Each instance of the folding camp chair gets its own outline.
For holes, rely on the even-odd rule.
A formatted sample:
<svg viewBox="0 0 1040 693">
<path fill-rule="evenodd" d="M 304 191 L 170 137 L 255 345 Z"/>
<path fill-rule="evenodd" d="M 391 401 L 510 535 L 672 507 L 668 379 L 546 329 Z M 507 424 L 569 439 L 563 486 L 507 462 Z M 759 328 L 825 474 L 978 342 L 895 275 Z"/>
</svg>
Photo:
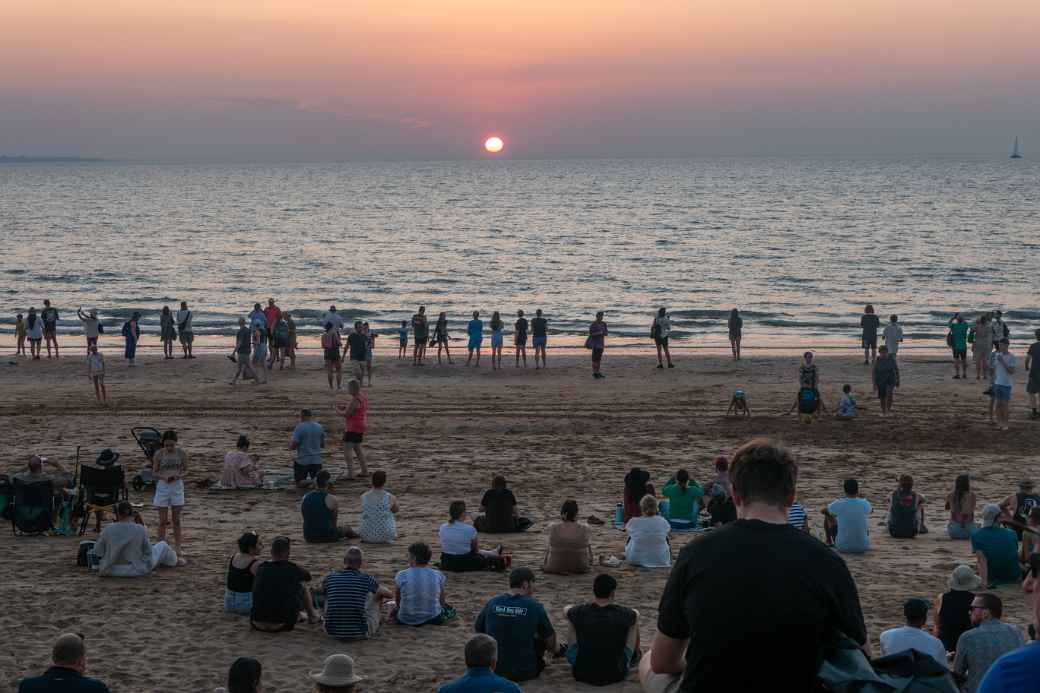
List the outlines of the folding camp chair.
<svg viewBox="0 0 1040 693">
<path fill-rule="evenodd" d="M 13 508 L 11 514 L 12 530 L 15 535 L 37 535 L 45 533 L 53 528 L 53 483 L 49 479 L 27 482 L 16 477 L 12 480 L 14 493 Z"/>
<path fill-rule="evenodd" d="M 89 522 L 90 516 L 95 513 L 106 512 L 114 513 L 114 507 L 120 500 L 126 500 L 128 496 L 125 480 L 125 470 L 120 464 L 104 468 L 86 466 L 80 467 L 80 477 L 78 495 L 82 517 L 78 534 L 83 535 Z"/>
</svg>

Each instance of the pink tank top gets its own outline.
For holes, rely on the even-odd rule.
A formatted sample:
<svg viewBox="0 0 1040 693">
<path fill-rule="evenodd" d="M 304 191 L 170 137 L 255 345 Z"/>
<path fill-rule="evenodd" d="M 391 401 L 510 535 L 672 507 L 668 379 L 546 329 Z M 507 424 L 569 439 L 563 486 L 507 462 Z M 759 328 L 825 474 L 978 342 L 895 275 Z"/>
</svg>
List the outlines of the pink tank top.
<svg viewBox="0 0 1040 693">
<path fill-rule="evenodd" d="M 366 417 L 368 404 L 367 397 L 364 393 L 359 393 L 356 406 L 353 411 L 345 420 L 345 430 L 349 432 L 364 432 L 366 427 Z"/>
</svg>

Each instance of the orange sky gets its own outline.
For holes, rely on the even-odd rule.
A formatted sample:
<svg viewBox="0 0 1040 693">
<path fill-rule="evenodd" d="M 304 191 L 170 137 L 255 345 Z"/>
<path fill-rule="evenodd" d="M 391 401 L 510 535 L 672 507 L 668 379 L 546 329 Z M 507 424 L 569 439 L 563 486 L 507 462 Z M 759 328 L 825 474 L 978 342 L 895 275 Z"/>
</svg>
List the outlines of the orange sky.
<svg viewBox="0 0 1040 693">
<path fill-rule="evenodd" d="M 777 130 L 796 128 L 808 111 L 825 127 L 848 128 L 850 117 L 874 135 L 920 129 L 917 115 L 958 114 L 957 125 L 936 123 L 948 138 L 964 141 L 964 123 L 970 120 L 978 144 L 1035 126 L 1038 91 L 1040 4 L 1036 0 L 948 1 L 630 0 L 459 0 L 378 2 L 330 0 L 179 0 L 173 4 L 110 0 L 0 0 L 0 106 L 0 151 L 50 150 L 56 142 L 90 153 L 153 156 L 182 151 L 191 155 L 197 142 L 219 143 L 239 116 L 248 122 L 229 143 L 228 155 L 237 157 L 266 141 L 277 156 L 290 156 L 295 142 L 303 159 L 320 154 L 377 156 L 370 146 L 388 147 L 387 158 L 434 155 L 461 157 L 490 130 L 504 132 L 512 154 L 634 154 L 644 142 L 650 154 L 668 153 L 645 130 L 650 124 L 681 153 L 704 151 L 704 143 L 751 135 L 768 150 Z"/>
</svg>

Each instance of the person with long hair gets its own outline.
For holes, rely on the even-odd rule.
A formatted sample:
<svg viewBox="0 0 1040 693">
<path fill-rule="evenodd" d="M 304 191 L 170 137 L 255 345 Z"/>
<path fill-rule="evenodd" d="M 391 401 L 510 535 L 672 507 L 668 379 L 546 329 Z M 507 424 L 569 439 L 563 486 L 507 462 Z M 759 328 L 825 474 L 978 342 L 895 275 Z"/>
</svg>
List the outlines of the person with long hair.
<svg viewBox="0 0 1040 693">
<path fill-rule="evenodd" d="M 216 689 L 216 693 L 259 693 L 262 689 L 261 680 L 262 670 L 261 663 L 256 659 L 249 657 L 239 657 L 232 664 L 228 672 L 227 687 Z"/>
<path fill-rule="evenodd" d="M 704 494 L 703 490 L 695 480 L 690 479 L 689 474 L 686 469 L 679 469 L 675 476 L 666 483 L 662 490 L 662 495 L 669 500 L 666 518 L 670 523 L 674 520 L 680 521 L 686 525 L 698 519 L 700 502 Z"/>
<path fill-rule="evenodd" d="M 732 353 L 734 360 L 741 360 L 741 347 L 743 320 L 737 308 L 732 308 L 728 321 L 728 334 Z"/>
<path fill-rule="evenodd" d="M 440 526 L 439 535 L 442 549 L 441 568 L 446 571 L 459 572 L 482 571 L 487 567 L 490 561 L 500 559 L 502 552 L 501 544 L 491 550 L 481 550 L 478 543 L 477 530 L 473 525 L 466 522 L 467 513 L 465 502 L 458 500 L 451 503 L 449 509 L 449 520 Z"/>
<path fill-rule="evenodd" d="M 229 558 L 225 578 L 224 608 L 225 612 L 249 616 L 252 608 L 252 595 L 256 572 L 261 562 L 259 555 L 262 545 L 258 534 L 253 531 L 247 531 L 241 535 L 237 542 L 237 551 Z"/>
<path fill-rule="evenodd" d="M 341 341 L 341 337 L 331 321 L 324 325 L 325 330 L 321 337 L 321 345 L 323 350 L 328 382 L 330 389 L 342 389 Z"/>
<path fill-rule="evenodd" d="M 501 319 L 499 311 L 494 311 L 490 320 L 491 338 L 491 358 L 493 370 L 501 368 L 501 362 L 504 337 L 503 332 L 504 328 L 504 324 Z M 478 364 L 479 362 L 479 349 L 478 351 Z"/>
<path fill-rule="evenodd" d="M 160 314 L 160 336 L 163 346 L 164 359 L 168 360 L 174 358 L 173 353 L 174 349 L 173 344 L 176 338 L 176 333 L 174 317 L 169 305 L 164 305 Z"/>
<path fill-rule="evenodd" d="M 41 359 L 41 346 L 44 335 L 44 327 L 42 318 L 37 313 L 35 307 L 30 307 L 26 320 L 26 329 L 30 345 L 30 352 L 32 359 L 37 360 Z"/>
<path fill-rule="evenodd" d="M 453 364 L 450 354 L 449 342 L 448 323 L 445 311 L 439 314 L 435 329 L 435 340 L 437 344 L 437 352 L 438 364 L 441 364 L 441 352 L 444 351 L 449 365 Z"/>
<path fill-rule="evenodd" d="M 579 510 L 577 502 L 571 498 L 562 503 L 560 520 L 549 525 L 548 532 L 547 547 L 543 561 L 543 571 L 548 573 L 565 574 L 580 574 L 589 572 L 593 562 L 593 554 L 591 546 L 591 529 L 587 524 L 577 521 Z"/>
<path fill-rule="evenodd" d="M 413 315 L 411 322 L 413 330 L 414 345 L 413 352 L 413 365 L 417 366 L 422 365 L 422 361 L 426 351 L 429 334 L 429 329 L 425 306 L 420 306 L 417 313 Z"/>
<path fill-rule="evenodd" d="M 520 367 L 522 358 L 524 368 L 526 368 L 526 347 L 528 338 L 529 322 L 524 316 L 524 310 L 519 310 L 517 314 L 517 319 L 514 325 L 514 339 L 516 354 L 516 367 Z"/>
<path fill-rule="evenodd" d="M 658 363 L 657 369 L 664 369 L 664 361 L 662 358 L 662 353 L 667 362 L 668 368 L 673 368 L 674 364 L 671 362 L 669 345 L 669 336 L 672 328 L 670 318 L 667 314 L 666 307 L 661 307 L 653 321 L 651 329 L 652 337 L 654 341 L 657 353 Z"/>
<path fill-rule="evenodd" d="M 956 476 L 953 490 L 946 496 L 945 509 L 949 511 L 950 515 L 947 527 L 948 534 L 952 540 L 966 540 L 970 538 L 971 533 L 980 527 L 974 520 L 974 514 L 977 502 L 976 495 L 970 488 L 970 477 L 967 473 Z"/>
<path fill-rule="evenodd" d="M 161 435 L 162 447 L 152 455 L 152 471 L 157 478 L 153 504 L 158 510 L 159 517 L 158 540 L 164 542 L 171 517 L 174 536 L 174 548 L 178 555 L 182 554 L 182 537 L 181 514 L 185 504 L 184 481 L 188 467 L 188 458 L 184 450 L 178 446 L 178 437 L 175 431 L 167 430 Z"/>
</svg>

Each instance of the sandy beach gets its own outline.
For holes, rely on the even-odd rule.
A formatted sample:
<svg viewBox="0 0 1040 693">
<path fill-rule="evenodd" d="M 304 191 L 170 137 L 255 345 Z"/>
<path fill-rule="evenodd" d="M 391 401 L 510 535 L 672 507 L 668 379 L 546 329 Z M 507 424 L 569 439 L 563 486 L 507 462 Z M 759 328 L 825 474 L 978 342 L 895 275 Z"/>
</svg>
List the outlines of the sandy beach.
<svg viewBox="0 0 1040 693">
<path fill-rule="evenodd" d="M 507 349 L 504 371 L 492 371 L 487 358 L 479 370 L 430 364 L 418 369 L 384 351 L 377 354 L 366 441 L 371 467 L 388 471 L 387 488 L 400 498 L 399 539 L 393 546 L 365 547 L 366 569 L 385 585 L 406 565 L 406 546 L 413 541 L 427 541 L 438 555 L 437 529 L 452 499 L 464 499 L 473 511 L 494 474 L 503 472 L 534 528 L 522 535 L 481 535 L 482 545 L 504 542 L 516 565 L 540 567 L 545 546 L 544 530 L 568 496 L 577 499 L 583 519 L 592 514 L 609 522 L 594 529 L 594 553 L 623 555 L 624 534 L 609 525 L 626 470 L 636 465 L 650 470 L 659 486 L 681 466 L 702 484 L 712 476 L 711 460 L 756 435 L 772 436 L 791 446 L 800 462 L 799 496 L 819 534 L 821 507 L 841 494 L 841 480 L 854 475 L 872 505 L 872 552 L 845 558 L 857 582 L 873 647 L 882 629 L 902 624 L 902 603 L 908 596 L 936 597 L 956 564 L 969 561 L 969 544 L 948 539 L 942 502 L 958 473 L 971 472 L 980 503 L 998 501 L 1037 473 L 1040 423 L 1029 422 L 1022 368 L 1017 374 L 1010 432 L 1001 434 L 986 420 L 985 384 L 952 379 L 952 363 L 942 355 L 912 354 L 901 357 L 902 384 L 895 397 L 895 418 L 881 418 L 859 350 L 829 353 L 818 358 L 824 400 L 832 407 L 846 381 L 860 394 L 861 417 L 849 423 L 824 417 L 810 426 L 784 415 L 797 390 L 798 356 L 748 353 L 739 364 L 720 354 L 682 354 L 674 370 L 657 370 L 651 354 L 606 352 L 603 381 L 593 381 L 584 353 L 552 354 L 548 370 L 514 369 Z M 278 533 L 292 537 L 292 559 L 319 577 L 340 564 L 346 546 L 304 544 L 296 490 L 216 491 L 204 486 L 219 479 L 222 460 L 241 432 L 249 436 L 267 469 L 287 470 L 292 464 L 288 441 L 300 407 L 311 407 L 336 442 L 342 432 L 317 354 L 305 354 L 294 371 L 275 372 L 268 386 L 227 384 L 235 369 L 222 355 L 207 353 L 190 362 L 145 353 L 133 369 L 108 352 L 109 408 L 98 408 L 84 369 L 81 342 L 69 342 L 60 361 L 3 357 L 0 365 L 3 472 L 20 471 L 31 454 L 41 454 L 71 467 L 79 445 L 88 460 L 104 447 L 117 449 L 131 474 L 145 461 L 128 432 L 133 425 L 177 430 L 190 461 L 185 527 L 186 568 L 163 570 L 143 579 L 101 579 L 75 564 L 78 537 L 15 538 L 6 527 L 0 534 L 2 644 L 0 648 L 0 690 L 14 691 L 21 676 L 47 668 L 54 636 L 71 630 L 86 635 L 89 671 L 118 691 L 209 691 L 222 684 L 230 661 L 243 654 L 261 659 L 265 691 L 309 691 L 306 677 L 329 653 L 346 652 L 355 658 L 366 691 L 430 691 L 464 671 L 462 647 L 485 600 L 507 588 L 504 574 L 449 574 L 447 596 L 460 618 L 443 627 L 387 627 L 376 640 L 341 645 L 314 625 L 275 635 L 252 632 L 247 619 L 222 612 L 224 567 L 242 530 L 256 529 L 267 546 Z M 927 500 L 928 534 L 913 540 L 891 540 L 882 526 L 889 496 L 902 473 L 910 473 Z M 653 636 L 658 600 L 669 571 L 626 567 L 608 570 L 619 579 L 618 602 L 641 611 L 644 650 Z M 534 595 L 545 604 L 558 631 L 564 634 L 563 606 L 591 598 L 592 576 L 552 576 L 539 573 Z M 558 659 L 525 692 L 594 690 L 573 681 L 569 667 Z M 1025 626 L 1031 614 L 1019 587 L 1000 587 L 1007 621 Z M 364 482 L 337 483 L 342 518 L 356 524 Z M 748 419 L 724 418 L 731 391 L 745 388 L 754 415 Z M 131 492 L 154 532 L 157 519 L 149 493 Z M 341 449 L 326 450 L 325 466 L 344 469 Z M 639 691 L 635 677 L 603 691 Z M 673 537 L 673 553 L 687 538 Z"/>
</svg>

